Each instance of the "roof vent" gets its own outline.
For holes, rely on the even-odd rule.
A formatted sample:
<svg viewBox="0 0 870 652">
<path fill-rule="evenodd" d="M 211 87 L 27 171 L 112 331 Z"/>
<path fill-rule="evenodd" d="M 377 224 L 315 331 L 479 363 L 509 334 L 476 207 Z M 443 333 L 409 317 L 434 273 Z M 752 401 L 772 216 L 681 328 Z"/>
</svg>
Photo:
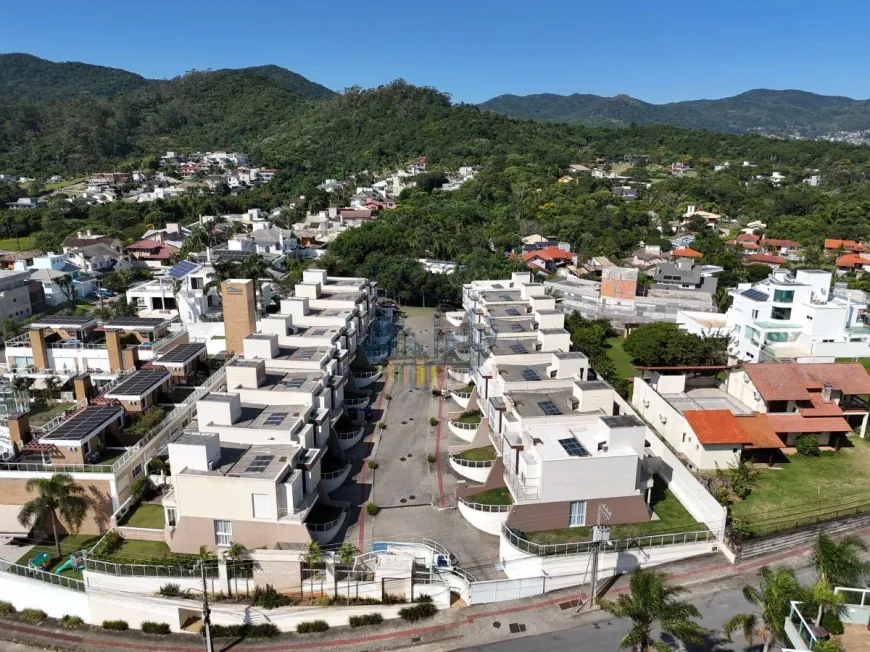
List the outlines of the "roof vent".
<svg viewBox="0 0 870 652">
<path fill-rule="evenodd" d="M 832 383 L 826 381 L 823 385 L 821 393 L 821 400 L 826 403 L 830 403 L 832 399 L 832 394 L 833 388 Z"/>
</svg>

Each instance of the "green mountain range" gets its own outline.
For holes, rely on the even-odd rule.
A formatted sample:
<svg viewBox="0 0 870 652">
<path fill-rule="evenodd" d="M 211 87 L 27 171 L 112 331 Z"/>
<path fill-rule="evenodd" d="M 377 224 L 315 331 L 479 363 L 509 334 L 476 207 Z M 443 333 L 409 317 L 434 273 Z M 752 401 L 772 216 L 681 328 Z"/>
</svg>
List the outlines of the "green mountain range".
<svg viewBox="0 0 870 652">
<path fill-rule="evenodd" d="M 870 130 L 870 101 L 833 96 L 825 96 L 797 90 L 776 90 L 756 89 L 723 99 L 686 101 L 663 104 L 652 104 L 624 95 L 609 97 L 585 94 L 562 95 L 540 94 L 523 96 L 502 95 L 481 103 L 481 108 L 514 117 L 552 122 L 614 127 L 624 127 L 633 124 L 663 124 L 731 133 L 757 133 L 786 137 L 817 138 L 829 133 Z"/>
</svg>

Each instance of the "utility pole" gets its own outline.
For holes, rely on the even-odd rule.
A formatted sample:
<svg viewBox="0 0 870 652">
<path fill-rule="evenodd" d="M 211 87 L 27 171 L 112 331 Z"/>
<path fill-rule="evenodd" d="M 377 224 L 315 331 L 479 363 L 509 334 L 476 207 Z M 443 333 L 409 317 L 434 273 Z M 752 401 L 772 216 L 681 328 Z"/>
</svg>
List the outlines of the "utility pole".
<svg viewBox="0 0 870 652">
<path fill-rule="evenodd" d="M 206 652 L 214 652 L 210 626 L 210 610 L 208 604 L 205 565 L 204 561 L 200 560 L 199 564 L 200 566 L 202 582 L 202 621 L 205 638 Z"/>
<path fill-rule="evenodd" d="M 585 607 L 592 608 L 597 597 L 597 592 L 599 561 L 599 557 L 602 550 L 608 545 L 610 538 L 610 526 L 607 524 L 611 517 L 611 511 L 603 502 L 598 508 L 596 525 L 593 528 L 593 536 L 590 548 L 591 577 L 590 580 L 590 597 L 588 602 L 578 608 L 578 612 Z"/>
</svg>

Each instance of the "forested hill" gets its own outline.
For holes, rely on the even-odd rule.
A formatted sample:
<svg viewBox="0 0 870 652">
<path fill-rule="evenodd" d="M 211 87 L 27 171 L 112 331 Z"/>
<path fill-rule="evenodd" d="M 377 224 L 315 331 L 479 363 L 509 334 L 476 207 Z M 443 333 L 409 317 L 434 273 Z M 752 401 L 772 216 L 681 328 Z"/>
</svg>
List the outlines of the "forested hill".
<svg viewBox="0 0 870 652">
<path fill-rule="evenodd" d="M 515 117 L 573 124 L 619 127 L 635 124 L 662 124 L 732 133 L 761 133 L 786 137 L 798 135 L 805 138 L 814 138 L 830 132 L 870 130 L 870 101 L 833 96 L 825 96 L 797 90 L 774 90 L 756 89 L 734 96 L 716 100 L 696 100 L 655 105 L 624 95 L 609 97 L 585 94 L 562 95 L 542 94 L 524 96 L 504 95 L 489 100 L 479 106 L 485 109 Z"/>
<path fill-rule="evenodd" d="M 53 62 L 23 53 L 0 54 L 0 98 L 11 101 L 25 99 L 33 100 L 64 99 L 83 96 L 98 97 L 110 97 L 118 93 L 136 89 L 151 83 L 147 79 L 137 74 L 120 69 L 87 64 L 78 62 Z"/>
<path fill-rule="evenodd" d="M 0 171 L 44 177 L 54 173 L 77 177 L 110 164 L 138 166 L 143 158 L 169 150 L 239 149 L 251 154 L 255 163 L 278 167 L 303 185 L 329 177 L 344 177 L 364 169 L 377 170 L 424 154 L 440 166 L 487 163 L 493 156 L 533 156 L 547 165 L 560 166 L 598 156 L 616 157 L 628 152 L 657 154 L 663 162 L 683 156 L 760 160 L 815 167 L 847 155 L 854 161 L 865 160 L 870 150 L 833 143 L 776 141 L 758 136 L 738 136 L 654 126 L 614 130 L 516 120 L 468 105 L 453 105 L 447 96 L 433 89 L 416 87 L 400 80 L 372 90 L 351 89 L 321 101 L 288 89 L 285 82 L 247 69 L 194 73 L 109 98 L 76 98 L 64 101 L 0 101 Z"/>
<path fill-rule="evenodd" d="M 150 85 L 170 83 L 174 81 L 148 79 L 135 73 L 120 69 L 77 62 L 53 62 L 28 54 L 10 53 L 0 55 L 0 98 L 8 101 L 25 100 L 37 101 L 46 100 L 63 100 L 75 98 L 109 98 Z M 239 73 L 263 76 L 276 82 L 285 89 L 299 96 L 311 99 L 324 99 L 335 95 L 333 91 L 294 72 L 275 65 L 264 65 L 235 70 Z M 206 71 L 218 75 L 233 71 L 229 70 Z"/>
</svg>

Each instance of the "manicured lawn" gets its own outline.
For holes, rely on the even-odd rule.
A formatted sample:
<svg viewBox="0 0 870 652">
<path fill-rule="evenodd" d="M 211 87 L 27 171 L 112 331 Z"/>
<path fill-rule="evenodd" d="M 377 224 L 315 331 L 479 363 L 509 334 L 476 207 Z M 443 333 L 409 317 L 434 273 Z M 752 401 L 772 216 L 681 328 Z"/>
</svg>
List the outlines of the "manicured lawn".
<svg viewBox="0 0 870 652">
<path fill-rule="evenodd" d="M 836 361 L 838 363 L 848 363 L 859 362 L 870 374 L 870 358 L 837 358 Z"/>
<path fill-rule="evenodd" d="M 506 487 L 502 487 L 484 491 L 468 498 L 469 502 L 491 505 L 509 505 L 513 504 L 513 500 L 509 491 Z"/>
<path fill-rule="evenodd" d="M 471 461 L 481 461 L 494 460 L 496 457 L 496 452 L 494 446 L 488 445 L 483 447 L 470 449 L 463 451 L 459 456 L 461 459 Z"/>
<path fill-rule="evenodd" d="M 476 424 L 480 423 L 481 419 L 481 415 L 479 410 L 471 413 L 462 414 L 459 419 L 459 423 L 470 424 Z"/>
<path fill-rule="evenodd" d="M 614 363 L 617 375 L 622 378 L 632 378 L 637 374 L 637 370 L 633 364 L 632 359 L 623 349 L 623 344 L 624 340 L 620 337 L 607 339 L 608 349 L 608 355 Z"/>
<path fill-rule="evenodd" d="M 657 476 L 651 499 L 653 511 L 660 519 L 640 523 L 612 525 L 610 535 L 612 540 L 638 537 L 657 534 L 666 534 L 704 530 L 706 526 L 695 521 L 679 501 Z M 528 541 L 544 545 L 591 540 L 591 526 L 586 526 L 535 532 L 527 532 L 523 535 Z M 594 521 L 596 514 L 586 514 L 587 523 Z"/>
<path fill-rule="evenodd" d="M 34 409 L 30 414 L 30 425 L 42 425 L 58 416 L 67 409 L 73 407 L 75 404 L 71 402 L 50 404 Z"/>
<path fill-rule="evenodd" d="M 103 449 L 99 460 L 93 464 L 97 465 L 111 465 L 126 453 L 126 449 Z"/>
<path fill-rule="evenodd" d="M 162 506 L 153 504 L 140 504 L 130 511 L 125 518 L 119 525 L 121 526 L 157 529 L 163 529 L 165 521 L 164 518 L 164 511 Z"/>
<path fill-rule="evenodd" d="M 459 393 L 469 393 L 473 391 L 475 387 L 473 383 L 469 383 L 469 384 L 463 387 L 456 390 L 455 391 Z"/>
<path fill-rule="evenodd" d="M 148 563 L 148 558 L 156 559 L 163 558 L 177 558 L 181 556 L 172 553 L 169 548 L 164 542 L 158 541 L 146 541 L 129 539 L 125 539 L 117 551 L 113 553 L 110 557 L 125 557 L 140 560 L 139 563 Z"/>
<path fill-rule="evenodd" d="M 21 236 L 18 238 L 12 238 L 0 239 L 0 249 L 12 251 L 21 251 L 35 248 L 34 240 L 34 236 L 30 235 L 28 236 Z"/>
<path fill-rule="evenodd" d="M 853 445 L 837 451 L 823 451 L 819 457 L 808 457 L 797 454 L 790 455 L 780 468 L 761 468 L 758 484 L 747 499 L 735 503 L 731 508 L 734 515 L 746 521 L 757 535 L 836 517 L 839 512 L 868 511 L 870 505 L 864 507 L 870 486 L 870 442 L 853 436 L 850 441 Z"/>
<path fill-rule="evenodd" d="M 21 557 L 16 563 L 23 566 L 27 566 L 29 560 L 41 552 L 46 552 L 53 558 L 47 570 L 52 571 L 66 561 L 71 554 L 83 548 L 89 549 L 99 541 L 100 537 L 91 535 L 68 535 L 61 538 L 60 544 L 62 553 L 62 558 L 56 557 L 56 551 L 53 540 L 49 539 L 41 541 L 30 551 Z M 67 568 L 61 575 L 74 578 L 81 579 L 81 574 Z"/>
</svg>

